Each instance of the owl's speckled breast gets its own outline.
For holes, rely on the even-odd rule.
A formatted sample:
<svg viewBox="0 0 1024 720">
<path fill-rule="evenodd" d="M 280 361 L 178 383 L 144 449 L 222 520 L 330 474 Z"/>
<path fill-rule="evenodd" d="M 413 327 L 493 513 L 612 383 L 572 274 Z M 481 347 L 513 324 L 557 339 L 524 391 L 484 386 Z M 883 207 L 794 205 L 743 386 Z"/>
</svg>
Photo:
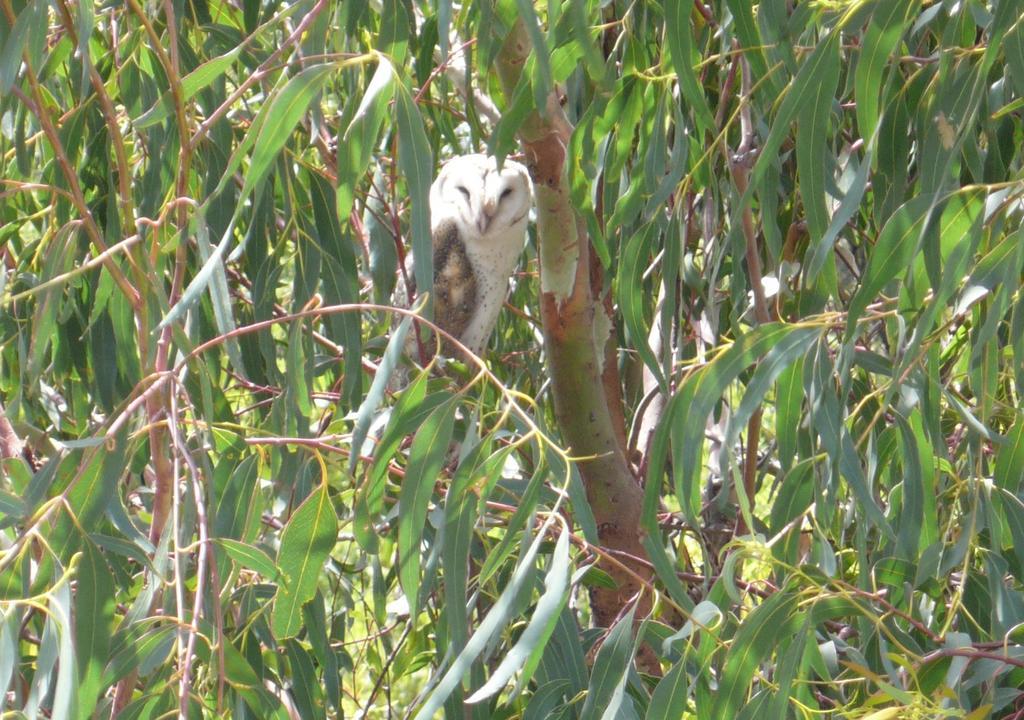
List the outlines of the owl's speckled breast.
<svg viewBox="0 0 1024 720">
<path fill-rule="evenodd" d="M 452 222 L 447 222 L 437 228 L 433 234 L 433 255 L 434 289 L 433 309 L 435 322 L 444 330 L 457 338 L 462 337 L 470 323 L 477 304 L 477 282 L 473 267 L 464 244 L 460 238 L 457 226 Z M 446 341 L 442 344 L 446 354 L 451 354 L 453 350 L 450 342 Z"/>
</svg>

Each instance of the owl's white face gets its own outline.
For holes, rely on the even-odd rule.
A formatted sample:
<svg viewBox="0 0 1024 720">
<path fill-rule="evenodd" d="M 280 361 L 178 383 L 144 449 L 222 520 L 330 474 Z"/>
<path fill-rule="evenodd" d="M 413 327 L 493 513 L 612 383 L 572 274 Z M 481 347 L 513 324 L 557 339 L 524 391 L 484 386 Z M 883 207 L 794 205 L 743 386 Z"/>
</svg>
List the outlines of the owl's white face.
<svg viewBox="0 0 1024 720">
<path fill-rule="evenodd" d="M 499 171 L 494 158 L 479 153 L 454 158 L 445 164 L 431 187 L 430 205 L 435 246 L 441 239 L 450 242 L 450 236 L 440 228 L 447 224 L 455 224 L 457 238 L 471 266 L 475 309 L 459 340 L 473 352 L 479 354 L 485 348 L 508 290 L 508 283 L 525 243 L 529 211 L 532 201 L 532 186 L 526 166 L 507 159 Z M 435 285 L 443 283 L 450 297 L 462 296 L 464 288 L 458 288 L 458 274 L 465 270 L 460 267 L 439 267 L 435 266 Z M 448 276 L 452 269 L 459 271 L 455 276 Z"/>
<path fill-rule="evenodd" d="M 455 157 L 446 163 L 431 187 L 430 200 L 433 227 L 448 219 L 454 220 L 459 227 L 465 241 L 482 240 L 486 241 L 508 236 L 509 231 L 519 231 L 512 235 L 521 238 L 526 226 L 532 197 L 532 186 L 527 169 L 519 163 L 506 159 L 500 171 L 497 167 L 495 158 L 480 153 Z"/>
</svg>

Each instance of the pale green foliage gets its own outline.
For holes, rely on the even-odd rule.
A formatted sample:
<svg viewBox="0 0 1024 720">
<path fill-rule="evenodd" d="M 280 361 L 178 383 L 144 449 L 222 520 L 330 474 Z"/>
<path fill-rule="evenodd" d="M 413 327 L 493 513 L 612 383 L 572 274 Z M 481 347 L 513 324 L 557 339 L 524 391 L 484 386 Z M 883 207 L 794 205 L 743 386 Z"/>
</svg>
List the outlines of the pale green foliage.
<svg viewBox="0 0 1024 720">
<path fill-rule="evenodd" d="M 0 2 L 0 404 L 26 450 L 4 460 L 0 474 L 0 706 L 29 716 L 108 716 L 116 695 L 126 717 L 1013 717 L 1024 685 L 1024 236 L 1021 230 L 1024 22 L 1018 2 Z M 586 587 L 604 582 L 584 491 L 553 426 L 533 317 L 539 316 L 534 242 L 490 346 L 492 374 L 451 366 L 421 373 L 403 361 L 407 332 L 429 347 L 435 340 L 375 303 L 388 303 L 402 256 L 430 257 L 427 189 L 442 157 L 466 151 L 518 152 L 517 130 L 557 91 L 574 130 L 565 171 L 615 306 L 631 457 L 644 477 L 647 559 L 657 571 L 658 613 L 633 633 L 633 607 L 604 635 L 587 629 Z M 504 98 L 493 67 L 513 22 L 524 22 L 532 51 L 519 87 Z M 466 73 L 441 71 L 447 58 L 474 77 L 474 86 L 502 111 L 495 126 L 461 92 Z M 632 657 L 645 642 L 662 663 L 663 679 L 633 672 Z M 739 525 L 753 531 L 733 544 L 715 533 Z M 409 379 L 403 392 L 388 380 L 398 364 Z M 430 265 L 412 269 L 421 286 L 429 285 Z"/>
</svg>

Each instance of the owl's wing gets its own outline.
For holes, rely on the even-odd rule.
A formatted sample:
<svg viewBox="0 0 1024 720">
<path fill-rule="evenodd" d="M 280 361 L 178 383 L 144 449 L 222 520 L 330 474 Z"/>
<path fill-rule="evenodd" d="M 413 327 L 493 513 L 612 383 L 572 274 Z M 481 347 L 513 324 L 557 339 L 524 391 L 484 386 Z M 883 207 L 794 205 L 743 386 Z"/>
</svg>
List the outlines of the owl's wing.
<svg viewBox="0 0 1024 720">
<path fill-rule="evenodd" d="M 434 284 L 433 313 L 436 324 L 456 338 L 461 338 L 469 325 L 477 304 L 477 280 L 464 244 L 454 223 L 447 222 L 438 226 L 433 233 L 433 262 Z M 445 354 L 452 354 L 450 343 L 444 342 Z"/>
</svg>

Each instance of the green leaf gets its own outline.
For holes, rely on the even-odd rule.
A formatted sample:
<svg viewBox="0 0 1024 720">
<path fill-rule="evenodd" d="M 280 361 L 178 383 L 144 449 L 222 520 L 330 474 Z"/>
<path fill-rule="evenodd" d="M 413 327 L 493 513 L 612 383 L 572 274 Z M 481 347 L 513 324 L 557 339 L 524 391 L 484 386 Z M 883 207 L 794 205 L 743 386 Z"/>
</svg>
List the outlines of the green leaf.
<svg viewBox="0 0 1024 720">
<path fill-rule="evenodd" d="M 295 510 L 282 532 L 277 561 L 277 566 L 285 577 L 278 587 L 271 614 L 271 629 L 278 641 L 295 636 L 302 628 L 302 608 L 315 594 L 320 571 L 334 546 L 338 529 L 337 517 L 329 496 L 326 485 L 321 485 Z"/>
<path fill-rule="evenodd" d="M 524 25 L 533 47 L 534 71 L 531 81 L 534 92 L 534 106 L 542 115 L 546 113 L 547 99 L 553 85 L 551 63 L 547 42 L 540 25 L 534 6 L 533 0 L 515 0 L 520 20 Z"/>
<path fill-rule="evenodd" d="M 414 273 L 417 288 L 433 288 L 432 249 L 429 192 L 433 174 L 433 155 L 420 114 L 408 89 L 403 85 L 397 85 L 395 101 L 396 120 L 399 136 L 399 150 L 398 165 L 406 181 L 411 209 L 410 231 L 414 256 Z"/>
<path fill-rule="evenodd" d="M 0 525 L 2 527 L 13 520 L 20 520 L 24 518 L 27 513 L 27 508 L 23 500 L 15 495 L 4 491 L 0 491 L 0 514 L 4 515 L 4 520 Z"/>
<path fill-rule="evenodd" d="M 582 58 L 588 73 L 593 80 L 599 81 L 604 74 L 604 59 L 593 38 L 593 30 L 588 11 L 586 0 L 570 0 L 569 6 L 562 12 L 567 12 L 570 19 L 569 24 L 572 35 L 580 49 Z"/>
<path fill-rule="evenodd" d="M 87 537 L 82 539 L 82 553 L 77 568 L 77 582 L 75 596 L 74 642 L 79 673 L 77 685 L 77 699 L 78 709 L 82 717 L 90 717 L 103 690 L 101 682 L 104 668 L 108 660 L 108 654 L 113 628 L 115 601 L 115 581 L 101 552 Z"/>
<path fill-rule="evenodd" d="M 903 447 L 903 501 L 899 521 L 897 552 L 900 558 L 914 560 L 919 557 L 919 548 L 928 546 L 939 537 L 936 521 L 936 485 L 933 471 L 934 453 L 924 431 L 920 414 L 915 410 L 907 420 L 898 421 Z"/>
<path fill-rule="evenodd" d="M 997 487 L 1001 488 L 1013 493 L 1017 493 L 1024 478 L 1024 416 L 1020 416 L 1017 420 L 1008 434 L 1005 443 L 997 448 L 994 472 L 994 481 Z"/>
<path fill-rule="evenodd" d="M 72 600 L 70 583 L 61 583 L 49 593 L 48 610 L 38 651 L 36 671 L 26 705 L 26 716 L 36 717 L 36 709 L 46 697 L 54 717 L 75 717 L 77 713 L 77 697 L 78 673 L 75 643 L 77 637 L 72 622 Z M 54 665 L 57 665 L 56 679 L 52 678 Z"/>
<path fill-rule="evenodd" d="M 814 497 L 814 459 L 810 458 L 795 464 L 784 476 L 771 508 L 769 525 L 772 535 L 778 535 L 790 523 L 809 509 Z M 772 546 L 773 555 L 782 561 L 794 565 L 799 562 L 799 540 L 802 528 L 801 524 L 797 524 Z"/>
<path fill-rule="evenodd" d="M 619 279 L 619 289 L 618 298 L 624 322 L 630 334 L 630 346 L 636 350 L 644 363 L 653 374 L 662 389 L 667 387 L 660 363 L 648 343 L 649 325 L 643 315 L 645 300 L 644 295 L 643 276 L 649 260 L 652 247 L 658 246 L 658 223 L 651 222 L 643 230 L 633 233 L 622 252 L 620 269 L 617 274 Z"/>
<path fill-rule="evenodd" d="M 384 399 L 384 395 L 394 371 L 400 362 L 405 349 L 405 342 L 412 319 L 407 315 L 393 333 L 370 386 L 357 412 L 355 423 L 352 433 L 351 447 L 353 448 L 349 462 L 349 471 L 353 474 L 358 463 L 375 413 Z"/>
<path fill-rule="evenodd" d="M 6 96 L 16 78 L 22 63 L 22 54 L 27 50 L 31 56 L 29 60 L 29 68 L 38 72 L 40 55 L 46 47 L 45 37 L 46 35 L 49 3 L 45 0 L 30 0 L 20 11 L 0 52 L 0 98 Z"/>
<path fill-rule="evenodd" d="M 17 606 L 11 605 L 5 610 L 0 611 L 0 691 L 6 697 L 16 667 L 20 658 L 20 654 L 18 650 L 18 636 L 20 628 L 20 613 L 16 611 Z"/>
<path fill-rule="evenodd" d="M 381 51 L 388 54 L 396 66 L 402 66 L 406 61 L 408 52 L 410 20 L 406 7 L 406 3 L 401 0 L 384 0 L 382 9 L 380 30 L 377 40 L 377 44 Z"/>
<path fill-rule="evenodd" d="M 692 11 L 692 4 L 683 0 L 666 0 L 665 8 L 666 34 L 672 62 L 677 78 L 681 97 L 694 113 L 699 134 L 703 134 L 714 129 L 716 125 L 704 92 L 693 69 L 694 52 L 689 17 Z"/>
<path fill-rule="evenodd" d="M 769 80 L 768 87 L 773 95 L 778 93 L 779 88 L 771 76 L 764 53 L 762 49 L 765 44 L 762 40 L 753 16 L 753 4 L 744 0 L 727 0 L 726 4 L 733 16 L 734 25 L 733 29 L 737 36 L 745 58 L 750 66 L 754 78 Z"/>
<path fill-rule="evenodd" d="M 732 450 L 747 422 L 757 409 L 762 406 L 763 399 L 782 373 L 795 364 L 799 364 L 810 348 L 823 335 L 824 327 L 809 326 L 792 328 L 790 332 L 777 340 L 758 365 L 748 384 L 738 407 L 727 423 L 722 446 L 722 455 L 723 467 L 727 467 L 732 459 Z"/>
<path fill-rule="evenodd" d="M 448 669 L 437 683 L 432 692 L 415 716 L 414 720 L 430 720 L 457 686 L 461 684 L 463 677 L 477 657 L 481 654 L 494 636 L 512 616 L 517 598 L 527 579 L 533 577 L 534 569 L 534 560 L 548 529 L 553 521 L 548 520 L 539 530 L 535 538 L 523 554 L 506 586 L 465 646 L 452 662 Z"/>
<path fill-rule="evenodd" d="M 564 702 L 564 698 L 571 685 L 565 680 L 553 680 L 542 685 L 534 692 L 523 714 L 523 720 L 548 720 L 557 706 Z"/>
<path fill-rule="evenodd" d="M 855 73 L 856 114 L 861 137 L 868 141 L 874 137 L 879 118 L 879 93 L 882 86 L 883 72 L 895 47 L 901 38 L 908 20 L 916 15 L 917 2 L 904 3 L 883 1 L 876 3 L 861 45 Z"/>
<path fill-rule="evenodd" d="M 802 377 L 803 373 L 803 358 L 796 360 L 780 374 L 777 381 L 775 397 L 776 419 L 776 439 L 778 443 L 778 456 L 781 468 L 785 472 L 791 468 L 797 452 L 797 439 L 803 403 Z"/>
<path fill-rule="evenodd" d="M 710 718 L 727 718 L 736 717 L 741 707 L 745 704 L 749 688 L 758 665 L 772 656 L 780 637 L 792 636 L 805 621 L 797 609 L 797 596 L 788 590 L 783 590 L 774 593 L 750 613 L 742 622 L 725 657 Z"/>
<path fill-rule="evenodd" d="M 243 566 L 260 574 L 264 580 L 275 581 L 279 579 L 280 571 L 268 554 L 262 550 L 252 545 L 227 538 L 218 538 L 214 542 L 224 549 L 229 557 Z"/>
<path fill-rule="evenodd" d="M 1003 44 L 1004 53 L 1012 84 L 1018 97 L 1024 97 L 1024 24 L 1018 20 L 1006 35 Z M 999 4 L 1008 3 L 1008 0 L 1004 0 Z"/>
<path fill-rule="evenodd" d="M 471 695 L 465 702 L 474 703 L 492 696 L 503 688 L 516 671 L 523 668 L 514 694 L 518 695 L 529 682 L 558 620 L 560 614 L 568 599 L 568 594 L 570 566 L 568 532 L 563 530 L 556 544 L 544 582 L 544 590 L 526 627 L 513 647 L 507 651 L 501 662 L 491 675 L 486 684 Z"/>
<path fill-rule="evenodd" d="M 244 540 L 249 539 L 248 530 L 259 517 L 259 506 L 260 494 L 258 486 L 259 456 L 250 455 L 239 460 L 231 454 L 226 454 L 222 460 L 223 468 L 219 465 L 216 472 L 215 498 L 212 534 L 217 537 Z"/>
<path fill-rule="evenodd" d="M 628 676 L 636 645 L 633 626 L 636 607 L 635 602 L 610 630 L 600 647 L 595 660 L 585 701 L 580 713 L 581 720 L 600 720 L 605 717 L 616 717 L 624 697 L 623 692 Z"/>
<path fill-rule="evenodd" d="M 806 614 L 806 618 L 797 634 L 779 654 L 781 660 L 778 665 L 774 678 L 778 688 L 772 699 L 770 708 L 763 716 L 782 718 L 786 717 L 791 697 L 791 687 L 802 665 L 813 620 L 811 614 Z"/>
<path fill-rule="evenodd" d="M 788 87 L 773 121 L 768 135 L 755 163 L 749 188 L 743 198 L 751 196 L 753 188 L 757 187 L 770 165 L 777 162 L 780 149 L 788 134 L 790 124 L 796 117 L 798 112 L 814 99 L 825 80 L 835 69 L 835 56 L 840 32 L 830 31 L 818 43 Z M 745 203 L 741 203 L 737 213 Z"/>
<path fill-rule="evenodd" d="M 236 62 L 245 46 L 239 45 L 231 50 L 204 63 L 182 78 L 177 90 L 182 103 L 188 103 L 197 93 L 206 88 L 223 76 Z M 150 109 L 132 121 L 135 129 L 144 129 L 162 122 L 174 111 L 174 94 L 168 89 Z"/>
<path fill-rule="evenodd" d="M 646 716 L 646 720 L 677 720 L 680 716 L 681 709 L 686 707 L 690 691 L 690 687 L 686 670 L 686 660 L 681 660 L 674 665 L 658 683 L 653 692 Z"/>
<path fill-rule="evenodd" d="M 860 286 L 850 302 L 848 311 L 846 337 L 848 343 L 855 335 L 858 327 L 857 322 L 870 302 L 874 301 L 881 290 L 900 273 L 905 272 L 920 248 L 925 229 L 934 208 L 932 197 L 918 196 L 905 203 L 891 216 L 881 231 L 878 240 L 869 257 Z"/>
<path fill-rule="evenodd" d="M 399 578 L 413 617 L 418 614 L 420 607 L 420 549 L 430 498 L 448 452 L 454 425 L 454 415 L 459 403 L 454 397 L 436 409 L 417 432 L 413 440 L 399 497 L 400 517 L 398 529 Z"/>
<path fill-rule="evenodd" d="M 354 533 L 359 543 L 368 550 L 374 547 L 376 541 L 373 529 L 374 520 L 383 512 L 383 506 L 387 473 L 394 456 L 403 440 L 414 432 L 437 406 L 451 397 L 449 393 L 435 393 L 425 396 L 429 372 L 425 371 L 418 374 L 415 378 L 402 392 L 391 412 L 388 424 L 373 450 L 373 459 L 365 481 L 356 490 Z"/>
<path fill-rule="evenodd" d="M 62 563 L 69 561 L 72 554 L 77 551 L 81 530 L 88 532 L 94 530 L 102 517 L 108 497 L 116 492 L 116 484 L 125 471 L 125 454 L 127 443 L 123 435 L 110 441 L 109 447 L 88 452 L 78 465 L 75 478 L 64 493 L 67 511 L 75 518 L 73 522 L 63 512 L 48 536 L 50 546 Z"/>
<path fill-rule="evenodd" d="M 798 111 L 798 128 L 796 138 L 796 151 L 801 193 L 808 229 L 812 242 L 825 235 L 830 223 L 826 194 L 826 174 L 835 162 L 829 155 L 827 134 L 834 97 L 840 74 L 840 60 L 837 46 L 825 44 L 830 50 L 820 58 L 820 71 L 808 79 L 814 86 L 800 89 L 806 100 Z"/>
<path fill-rule="evenodd" d="M 474 483 L 483 477 L 486 482 L 492 474 L 499 474 L 510 449 L 502 449 L 482 463 L 478 460 L 489 443 L 480 442 L 461 460 L 445 498 L 445 514 L 444 537 L 441 561 L 444 572 L 445 605 L 444 612 L 447 624 L 449 646 L 456 651 L 461 651 L 468 638 L 469 615 L 465 602 L 468 582 L 468 569 L 466 560 L 471 554 L 474 527 L 478 518 L 478 499 L 473 491 Z"/>
<path fill-rule="evenodd" d="M 811 424 L 819 436 L 830 461 L 838 467 L 840 473 L 851 489 L 867 519 L 891 539 L 895 539 L 895 534 L 878 505 L 873 494 L 849 430 L 844 422 L 843 411 L 834 381 L 834 369 L 827 344 L 823 339 L 817 346 L 813 364 L 805 367 L 805 393 L 812 409 L 810 419 Z M 834 483 L 827 497 L 828 503 L 819 503 L 818 512 L 823 516 L 834 511 L 837 494 Z"/>
<path fill-rule="evenodd" d="M 253 152 L 249 167 L 244 176 L 244 182 L 238 201 L 240 207 L 254 189 L 265 180 L 278 156 L 311 103 L 316 99 L 335 68 L 333 64 L 318 64 L 306 68 L 293 77 L 272 99 L 253 146 Z"/>
<path fill-rule="evenodd" d="M 295 700 L 300 717 L 314 719 L 326 717 L 321 688 L 310 653 L 294 639 L 289 639 L 284 646 L 289 661 L 292 696 Z"/>
<path fill-rule="evenodd" d="M 378 56 L 376 69 L 352 117 L 337 141 L 338 151 L 337 217 L 343 221 L 347 220 L 353 207 L 356 194 L 356 185 L 366 172 L 384 120 L 387 114 L 388 104 L 394 95 L 395 85 L 395 70 L 385 56 Z"/>
<path fill-rule="evenodd" d="M 684 508 L 695 514 L 700 509 L 696 479 L 704 437 L 704 422 L 727 389 L 740 373 L 797 329 L 796 326 L 773 323 L 761 326 L 737 339 L 732 346 L 703 369 L 692 374 L 683 384 L 670 403 L 685 407 L 689 421 L 685 423 L 666 422 L 672 415 L 667 411 L 655 434 L 665 432 L 672 432 L 673 471 L 677 496 Z"/>
</svg>

